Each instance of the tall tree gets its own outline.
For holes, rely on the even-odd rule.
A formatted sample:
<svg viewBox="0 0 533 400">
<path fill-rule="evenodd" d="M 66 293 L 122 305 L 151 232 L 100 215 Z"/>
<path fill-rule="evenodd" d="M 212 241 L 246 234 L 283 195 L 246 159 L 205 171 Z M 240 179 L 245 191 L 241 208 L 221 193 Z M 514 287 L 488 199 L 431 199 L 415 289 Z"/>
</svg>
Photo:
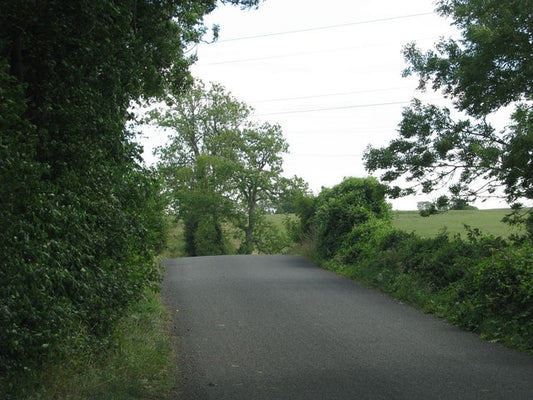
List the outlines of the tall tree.
<svg viewBox="0 0 533 400">
<path fill-rule="evenodd" d="M 266 208 L 274 203 L 275 199 L 281 194 L 282 175 L 282 154 L 288 152 L 288 145 L 283 137 L 280 125 L 265 123 L 261 125 L 251 124 L 242 131 L 237 148 L 238 161 L 232 181 L 237 190 L 239 206 L 242 211 L 241 216 L 237 221 L 237 226 L 244 232 L 245 238 L 241 251 L 248 254 L 254 250 L 255 234 L 257 230 L 258 223 Z"/>
<path fill-rule="evenodd" d="M 156 150 L 160 157 L 158 168 L 164 178 L 171 203 L 178 218 L 182 219 L 185 225 L 186 249 L 187 255 L 221 254 L 225 253 L 222 224 L 233 212 L 230 181 L 235 167 L 238 149 L 241 143 L 239 132 L 250 112 L 249 108 L 225 91 L 221 85 L 214 84 L 208 90 L 202 82 L 197 82 L 188 92 L 178 97 L 169 94 L 167 101 L 172 106 L 151 112 L 149 119 L 156 124 L 171 131 L 169 144 Z"/>
<path fill-rule="evenodd" d="M 431 50 L 424 53 L 413 44 L 405 47 L 404 54 L 409 64 L 404 75 L 417 74 L 420 79 L 419 88 L 424 90 L 429 84 L 434 91 L 440 90 L 453 101 L 457 111 L 466 114 L 462 119 L 453 118 L 450 109 L 424 104 L 416 99 L 404 111 L 398 132 L 400 136 L 384 148 L 368 148 L 364 157 L 368 171 L 387 170 L 382 176 L 383 181 L 392 182 L 401 177 L 414 183 L 405 188 L 395 187 L 391 194 L 398 196 L 415 193 L 419 189 L 426 193 L 447 186 L 454 197 L 470 201 L 478 197 L 492 196 L 499 188 L 503 189 L 509 203 L 522 198 L 533 199 L 533 104 L 533 0 L 439 0 L 437 10 L 442 16 L 452 18 L 454 24 L 462 33 L 461 40 L 443 39 Z M 508 127 L 499 132 L 488 122 L 492 113 L 507 106 L 514 107 Z"/>
<path fill-rule="evenodd" d="M 251 108 L 236 99 L 217 83 L 208 88 L 198 81 L 186 95 L 177 97 L 170 95 L 168 101 L 169 107 L 151 112 L 149 119 L 158 125 L 171 130 L 170 141 L 168 145 L 158 149 L 160 160 L 158 167 L 162 174 L 175 212 L 185 222 L 186 251 L 190 255 L 200 255 L 198 244 L 201 238 L 212 245 L 205 248 L 211 255 L 224 251 L 222 235 L 207 235 L 199 229 L 201 224 L 212 232 L 222 232 L 221 225 L 223 221 L 233 222 L 243 232 L 245 239 L 241 251 L 249 253 L 254 249 L 254 235 L 261 215 L 268 202 L 277 194 L 282 171 L 282 154 L 288 150 L 279 126 L 266 123 L 261 125 L 249 122 Z M 213 245 L 213 238 L 220 241 Z"/>
</svg>

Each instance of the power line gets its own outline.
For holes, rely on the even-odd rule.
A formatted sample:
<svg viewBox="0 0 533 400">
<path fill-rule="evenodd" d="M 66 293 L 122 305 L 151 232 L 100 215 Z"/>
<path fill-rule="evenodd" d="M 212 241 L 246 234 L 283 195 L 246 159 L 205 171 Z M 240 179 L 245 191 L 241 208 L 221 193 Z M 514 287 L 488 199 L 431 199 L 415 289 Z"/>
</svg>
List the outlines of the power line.
<svg viewBox="0 0 533 400">
<path fill-rule="evenodd" d="M 257 117 L 262 116 L 278 115 L 291 114 L 304 113 L 315 112 L 328 111 L 348 109 L 367 108 L 393 105 L 408 104 L 411 102 L 409 101 L 399 101 L 397 102 L 376 103 L 372 104 L 364 104 L 345 106 L 334 107 L 311 109 L 301 110 L 287 111 L 273 112 L 260 114 L 256 114 Z"/>
<path fill-rule="evenodd" d="M 254 104 L 276 102 L 285 101 L 302 100 L 306 99 L 319 98 L 341 96 L 357 94 L 371 93 L 384 92 L 396 90 L 404 90 L 411 89 L 411 87 L 402 87 L 373 89 L 356 91 L 344 92 L 324 94 L 293 97 L 282 98 L 251 101 L 249 102 Z"/>
<path fill-rule="evenodd" d="M 353 50 L 363 48 L 374 48 L 382 46 L 387 46 L 396 45 L 396 42 L 390 42 L 376 45 L 352 46 L 343 48 L 339 48 L 319 50 L 306 51 L 281 54 L 266 56 L 237 59 L 227 60 L 221 61 L 217 61 L 206 63 L 206 65 L 217 65 L 230 64 L 251 62 L 294 57 L 326 53 L 345 52 L 349 50 Z"/>
<path fill-rule="evenodd" d="M 217 43 L 255 39 L 259 38 L 277 36 L 306 32 L 330 29 L 359 25 L 390 21 L 394 20 L 426 16 L 436 14 L 433 12 L 422 13 L 414 14 L 392 17 L 369 20 L 340 24 L 317 27 L 305 28 L 296 30 L 276 32 L 272 33 L 262 34 L 240 37 L 225 39 L 218 41 Z"/>
<path fill-rule="evenodd" d="M 313 50 L 280 54 L 276 54 L 268 56 L 254 57 L 209 62 L 204 65 L 218 65 L 240 63 L 269 60 L 273 59 L 288 58 L 300 56 L 304 56 L 316 54 L 327 53 L 344 52 L 352 50 L 368 48 L 373 48 L 399 45 L 397 41 L 389 41 L 387 42 L 372 44 L 365 43 L 364 45 L 351 46 L 340 48 L 331 48 L 319 50 Z M 441 36 L 435 36 L 431 37 L 427 37 L 416 39 L 416 42 L 438 39 Z M 414 40 L 409 40 L 409 42 Z"/>
</svg>

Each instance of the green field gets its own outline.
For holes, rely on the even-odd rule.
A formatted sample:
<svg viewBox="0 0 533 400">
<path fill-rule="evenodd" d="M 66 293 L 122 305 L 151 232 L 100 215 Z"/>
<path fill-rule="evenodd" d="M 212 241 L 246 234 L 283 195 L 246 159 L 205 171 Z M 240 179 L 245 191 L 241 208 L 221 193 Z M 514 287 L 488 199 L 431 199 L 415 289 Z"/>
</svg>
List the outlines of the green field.
<svg viewBox="0 0 533 400">
<path fill-rule="evenodd" d="M 482 233 L 491 234 L 498 236 L 507 237 L 511 234 L 520 232 L 501 221 L 504 216 L 511 211 L 508 209 L 492 209 L 488 210 L 476 210 L 450 211 L 428 217 L 421 217 L 417 211 L 393 211 L 394 216 L 393 223 L 396 228 L 409 232 L 413 232 L 423 237 L 432 237 L 436 235 L 445 228 L 450 234 L 461 233 L 466 233 L 464 226 L 466 224 L 473 228 L 478 228 Z"/>
</svg>

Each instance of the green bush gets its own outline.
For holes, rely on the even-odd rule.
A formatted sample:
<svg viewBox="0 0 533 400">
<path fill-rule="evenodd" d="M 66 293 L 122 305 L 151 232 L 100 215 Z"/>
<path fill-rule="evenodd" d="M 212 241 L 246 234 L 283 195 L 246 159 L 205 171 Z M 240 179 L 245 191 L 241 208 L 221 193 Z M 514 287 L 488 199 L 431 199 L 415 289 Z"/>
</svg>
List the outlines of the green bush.
<svg viewBox="0 0 533 400">
<path fill-rule="evenodd" d="M 346 178 L 344 181 L 330 189 L 324 189 L 315 200 L 315 213 L 312 219 L 312 225 L 316 234 L 318 255 L 326 259 L 335 256 L 340 249 L 344 246 L 346 237 L 357 225 L 366 223 L 373 218 L 391 221 L 392 216 L 390 207 L 385 200 L 385 194 L 386 186 L 379 184 L 375 178 Z"/>
<path fill-rule="evenodd" d="M 217 255 L 227 254 L 223 232 L 220 223 L 213 222 L 212 218 L 206 217 L 199 221 L 197 228 L 194 232 L 194 256 Z"/>
<path fill-rule="evenodd" d="M 106 336 L 127 307 L 140 296 L 144 288 L 159 283 L 159 272 L 153 257 L 163 244 L 162 208 L 157 202 L 147 203 L 148 196 L 154 197 L 159 189 L 143 171 L 130 169 L 128 179 L 124 175 L 121 183 L 115 183 L 119 190 L 111 190 L 86 182 L 84 193 L 64 184 L 62 189 L 46 188 L 49 193 L 37 193 L 33 201 L 27 203 L 22 212 L 12 213 L 1 234 L 0 245 L 5 258 L 0 274 L 0 289 L 3 300 L 0 312 L 0 341 L 4 344 L 0 353 L 0 375 L 34 368 L 51 355 L 62 356 L 69 346 L 84 344 L 76 342 L 82 337 L 90 341 Z M 70 177 L 70 185 L 75 185 L 79 179 Z"/>
<path fill-rule="evenodd" d="M 291 241 L 285 229 L 286 225 L 284 222 L 281 226 L 275 224 L 271 221 L 264 217 L 259 219 L 259 220 L 254 231 L 254 242 L 258 253 L 263 254 L 285 254 L 290 247 Z M 287 221 L 289 217 L 284 220 Z"/>
<path fill-rule="evenodd" d="M 478 265 L 472 283 L 473 297 L 471 301 L 474 306 L 475 314 L 474 318 L 478 319 L 482 330 L 486 330 L 491 337 L 498 338 L 513 336 L 512 340 L 533 349 L 533 247 L 528 245 L 522 247 L 499 253 L 493 257 L 485 260 Z"/>
<path fill-rule="evenodd" d="M 316 198 L 311 195 L 300 195 L 294 201 L 295 216 L 298 218 L 286 218 L 284 221 L 284 225 L 287 233 L 292 241 L 296 243 L 301 243 L 305 241 L 311 233 L 312 227 L 312 220 L 316 212 Z"/>
<path fill-rule="evenodd" d="M 61 357 L 73 346 L 83 346 L 103 339 L 128 306 L 137 299 L 144 288 L 159 283 L 159 271 L 154 262 L 154 254 L 162 248 L 164 240 L 163 204 L 159 196 L 160 188 L 152 173 L 138 164 L 140 149 L 131 143 L 122 126 L 113 125 L 105 131 L 112 146 L 89 127 L 70 125 L 71 137 L 61 137 L 57 126 L 39 130 L 24 118 L 28 112 L 23 94 L 23 86 L 7 74 L 5 64 L 0 65 L 0 227 L 0 251 L 3 257 L 0 273 L 0 386 L 14 382 L 9 376 L 24 372 L 29 373 L 51 357 Z M 80 155 L 74 158 L 71 147 L 79 150 Z"/>
<path fill-rule="evenodd" d="M 390 221 L 376 218 L 369 218 L 366 222 L 355 225 L 349 233 L 344 237 L 338 253 L 338 257 L 343 263 L 352 264 L 370 259 L 378 258 L 378 251 L 382 246 L 382 242 L 392 230 Z"/>
</svg>

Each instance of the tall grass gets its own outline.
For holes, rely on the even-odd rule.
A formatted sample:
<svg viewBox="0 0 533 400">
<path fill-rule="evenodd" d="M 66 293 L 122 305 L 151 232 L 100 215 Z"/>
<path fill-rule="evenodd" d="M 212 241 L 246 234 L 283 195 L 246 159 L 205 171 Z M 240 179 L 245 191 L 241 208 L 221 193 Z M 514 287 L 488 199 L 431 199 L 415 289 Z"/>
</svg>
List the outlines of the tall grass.
<svg viewBox="0 0 533 400">
<path fill-rule="evenodd" d="M 159 294 L 149 291 L 117 326 L 108 344 L 98 352 L 76 352 L 68 359 L 61 362 L 48 365 L 32 377 L 23 379 L 16 384 L 16 393 L 6 393 L 4 399 L 18 399 L 53 400 L 59 399 L 78 400 L 159 400 L 168 399 L 174 388 L 174 360 L 170 334 L 170 321 L 168 313 L 163 305 Z"/>
</svg>

